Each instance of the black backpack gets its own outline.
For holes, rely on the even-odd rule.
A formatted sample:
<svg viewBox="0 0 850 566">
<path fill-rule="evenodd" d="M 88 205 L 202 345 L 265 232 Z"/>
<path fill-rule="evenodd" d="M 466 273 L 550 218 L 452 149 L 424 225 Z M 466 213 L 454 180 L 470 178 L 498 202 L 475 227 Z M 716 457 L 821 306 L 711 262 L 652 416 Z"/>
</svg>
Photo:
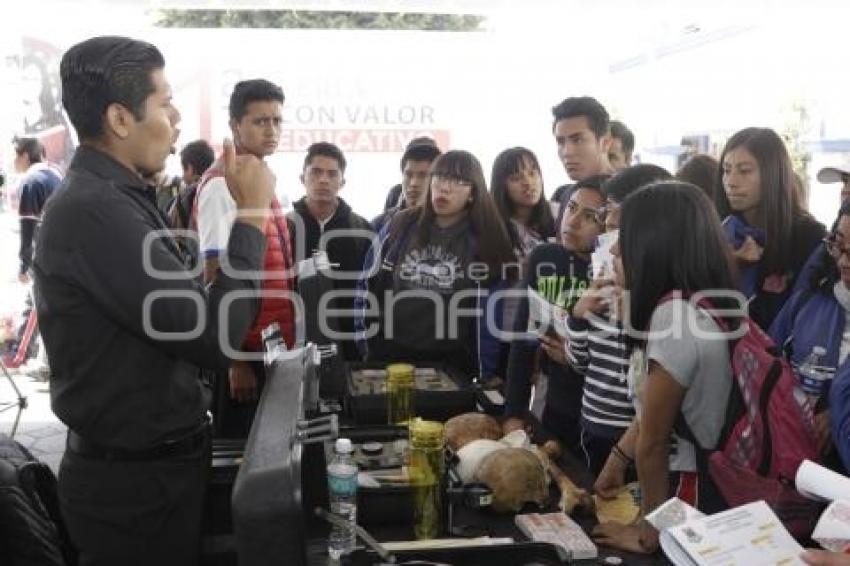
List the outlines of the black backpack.
<svg viewBox="0 0 850 566">
<path fill-rule="evenodd" d="M 198 185 L 194 184 L 182 189 L 174 198 L 168 208 L 166 216 L 172 229 L 190 230 L 197 233 L 197 227 L 192 218 L 192 213 Z M 176 238 L 182 252 L 188 268 L 192 269 L 196 266 L 200 255 L 198 238 L 181 236 Z"/>
<path fill-rule="evenodd" d="M 4 434 L 0 434 L 0 563 L 10 566 L 77 566 L 77 557 L 60 514 L 57 490 L 57 479 L 49 467 L 32 456 L 28 450 Z"/>
</svg>

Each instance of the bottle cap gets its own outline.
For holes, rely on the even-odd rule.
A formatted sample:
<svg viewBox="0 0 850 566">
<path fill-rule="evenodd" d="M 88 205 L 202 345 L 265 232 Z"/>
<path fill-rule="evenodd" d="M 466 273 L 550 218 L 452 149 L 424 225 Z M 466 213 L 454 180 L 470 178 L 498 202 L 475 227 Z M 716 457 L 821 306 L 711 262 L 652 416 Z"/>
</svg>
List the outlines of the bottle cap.
<svg viewBox="0 0 850 566">
<path fill-rule="evenodd" d="M 387 366 L 386 370 L 387 374 L 387 379 L 392 382 L 396 381 L 413 380 L 415 376 L 415 368 L 413 365 L 401 363 L 395 363 Z"/>
<path fill-rule="evenodd" d="M 410 423 L 409 427 L 411 442 L 417 446 L 430 445 L 437 447 L 442 446 L 443 432 L 443 424 L 435 421 L 427 421 L 418 417 Z"/>
<path fill-rule="evenodd" d="M 383 444 L 379 442 L 367 442 L 361 445 L 361 449 L 364 454 L 370 456 L 379 455 L 383 450 Z"/>
<path fill-rule="evenodd" d="M 351 440 L 346 438 L 340 438 L 336 440 L 335 447 L 335 452 L 341 454 L 349 454 L 353 452 L 353 449 Z"/>
</svg>

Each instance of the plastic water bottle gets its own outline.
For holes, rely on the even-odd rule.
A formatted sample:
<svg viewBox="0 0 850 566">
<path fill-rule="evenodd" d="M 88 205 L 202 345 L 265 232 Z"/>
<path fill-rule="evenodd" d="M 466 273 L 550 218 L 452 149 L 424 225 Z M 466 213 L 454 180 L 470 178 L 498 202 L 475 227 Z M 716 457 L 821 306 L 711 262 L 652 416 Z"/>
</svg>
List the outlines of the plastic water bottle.
<svg viewBox="0 0 850 566">
<path fill-rule="evenodd" d="M 798 366 L 797 372 L 799 376 L 801 387 L 808 396 L 815 401 L 819 398 L 823 391 L 827 382 L 831 377 L 830 373 L 821 366 L 821 359 L 826 353 L 825 348 L 818 346 L 814 346 L 811 352 L 804 362 Z"/>
<path fill-rule="evenodd" d="M 352 457 L 353 448 L 350 439 L 341 438 L 336 441 L 334 449 L 335 453 L 331 463 L 327 466 L 330 511 L 347 522 L 350 526 L 346 528 L 336 525 L 332 526 L 329 538 L 328 551 L 332 560 L 338 561 L 343 554 L 354 550 L 356 543 L 356 534 L 352 526 L 356 524 L 356 500 L 358 468 Z"/>
</svg>

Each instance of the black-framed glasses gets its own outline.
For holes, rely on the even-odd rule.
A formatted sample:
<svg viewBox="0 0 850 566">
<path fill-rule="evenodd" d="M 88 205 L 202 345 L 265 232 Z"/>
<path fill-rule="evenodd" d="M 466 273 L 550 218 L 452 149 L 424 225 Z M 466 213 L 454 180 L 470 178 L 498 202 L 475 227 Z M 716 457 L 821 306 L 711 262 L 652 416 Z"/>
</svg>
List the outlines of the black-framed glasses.
<svg viewBox="0 0 850 566">
<path fill-rule="evenodd" d="M 832 234 L 822 240 L 825 246 L 827 252 L 833 259 L 838 260 L 841 256 L 846 254 L 850 258 L 850 246 L 839 241 L 835 234 Z"/>
<path fill-rule="evenodd" d="M 457 190 L 463 188 L 471 188 L 474 184 L 466 179 L 438 174 L 432 174 L 432 183 L 436 185 L 448 187 L 451 190 Z"/>
</svg>

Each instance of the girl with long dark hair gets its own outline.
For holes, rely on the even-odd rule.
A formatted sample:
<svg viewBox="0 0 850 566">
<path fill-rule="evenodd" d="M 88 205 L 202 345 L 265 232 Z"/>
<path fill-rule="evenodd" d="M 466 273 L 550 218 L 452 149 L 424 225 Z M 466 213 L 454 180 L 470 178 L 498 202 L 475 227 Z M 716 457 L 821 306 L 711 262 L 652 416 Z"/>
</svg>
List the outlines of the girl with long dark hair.
<svg viewBox="0 0 850 566">
<path fill-rule="evenodd" d="M 526 257 L 532 249 L 555 235 L 555 230 L 551 207 L 546 200 L 543 189 L 542 173 L 535 154 L 524 147 L 514 147 L 502 151 L 496 158 L 493 165 L 490 187 L 492 196 L 501 217 L 504 222 L 517 256 L 521 258 Z"/>
<path fill-rule="evenodd" d="M 358 348 L 369 360 L 414 362 L 421 361 L 446 361 L 470 376 L 492 374 L 498 346 L 482 325 L 483 318 L 470 317 L 467 309 L 484 308 L 488 289 L 501 279 L 515 277 L 516 262 L 507 233 L 487 189 L 480 163 L 471 153 L 455 149 L 438 157 L 431 166 L 428 193 L 422 206 L 398 212 L 380 236 L 380 249 L 374 247 L 364 266 L 364 276 L 359 285 L 361 290 L 368 290 L 378 301 L 383 327 L 375 336 L 367 340 L 364 333 L 359 339 Z M 359 330 L 364 331 L 369 323 L 363 310 L 356 323 Z M 362 294 L 357 303 L 361 309 L 366 309 Z M 384 291 L 390 291 L 391 301 L 384 301 Z"/>
<path fill-rule="evenodd" d="M 682 417 L 701 448 L 712 449 L 719 441 L 733 379 L 727 337 L 710 313 L 693 295 L 711 291 L 711 309 L 741 310 L 741 297 L 736 288 L 732 259 L 717 213 L 702 190 L 687 183 L 671 181 L 652 184 L 627 197 L 622 206 L 619 241 L 611 250 L 615 257 L 615 277 L 626 292 L 624 323 L 634 350 L 628 374 L 637 409 L 636 420 L 614 448 L 594 486 L 601 496 L 610 496 L 622 483 L 628 463 L 635 462 L 642 493 L 642 510 L 644 517 L 673 494 L 706 512 L 715 512 L 725 505 L 706 472 L 697 465 L 697 446 L 675 434 L 683 432 L 674 424 Z M 598 542 L 638 552 L 652 552 L 658 547 L 657 532 L 644 520 L 637 525 L 600 525 L 594 532 Z M 730 328 L 736 329 L 740 319 L 725 318 Z"/>
<path fill-rule="evenodd" d="M 555 231 L 551 208 L 544 195 L 542 175 L 538 161 L 533 152 L 523 147 L 514 147 L 502 151 L 495 159 L 492 170 L 490 189 L 496 207 L 510 237 L 514 252 L 522 264 L 536 247 L 555 237 Z M 518 297 L 504 297 L 495 310 L 495 325 L 500 329 L 509 330 L 515 327 L 520 302 Z M 495 375 L 487 376 L 488 385 L 499 385 L 505 379 L 511 342 L 501 341 Z"/>
<path fill-rule="evenodd" d="M 773 130 L 765 128 L 746 128 L 733 135 L 728 141 L 721 155 L 718 179 L 714 194 L 717 209 L 724 221 L 724 229 L 734 248 L 741 275 L 740 285 L 745 295 L 750 298 L 749 313 L 752 319 L 764 329 L 768 328 L 790 295 L 797 277 L 810 254 L 825 235 L 825 228 L 802 209 L 795 194 L 793 168 L 786 148 L 782 140 Z"/>
</svg>

